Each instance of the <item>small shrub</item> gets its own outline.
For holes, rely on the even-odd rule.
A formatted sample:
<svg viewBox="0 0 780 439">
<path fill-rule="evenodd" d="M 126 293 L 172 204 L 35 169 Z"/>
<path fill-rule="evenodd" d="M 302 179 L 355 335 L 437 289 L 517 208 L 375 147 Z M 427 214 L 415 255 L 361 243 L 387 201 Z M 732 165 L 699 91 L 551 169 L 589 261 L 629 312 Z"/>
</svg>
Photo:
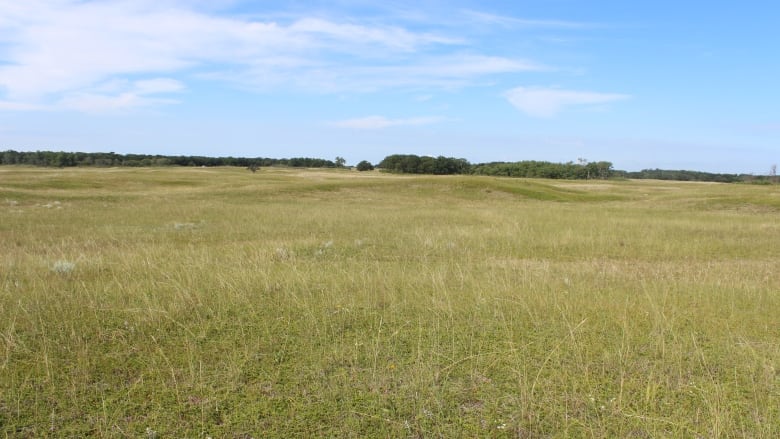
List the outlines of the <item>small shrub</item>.
<svg viewBox="0 0 780 439">
<path fill-rule="evenodd" d="M 356 169 L 359 171 L 370 171 L 374 169 L 374 166 L 369 162 L 365 160 L 363 160 L 357 164 Z"/>
</svg>

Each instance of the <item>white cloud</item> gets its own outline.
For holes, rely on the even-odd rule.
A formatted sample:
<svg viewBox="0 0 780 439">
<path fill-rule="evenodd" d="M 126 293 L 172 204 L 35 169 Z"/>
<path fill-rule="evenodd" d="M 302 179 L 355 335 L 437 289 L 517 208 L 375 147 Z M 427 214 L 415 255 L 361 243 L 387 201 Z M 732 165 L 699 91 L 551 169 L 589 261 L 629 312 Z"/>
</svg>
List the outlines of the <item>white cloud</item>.
<svg viewBox="0 0 780 439">
<path fill-rule="evenodd" d="M 183 87 L 182 83 L 144 83 L 148 78 L 177 76 L 182 82 L 191 77 L 231 82 L 250 88 L 264 90 L 282 87 L 322 92 L 373 91 L 389 87 L 461 87 L 471 85 L 490 75 L 545 69 L 540 64 L 527 60 L 460 52 L 469 43 L 458 38 L 391 25 L 328 20 L 306 16 L 280 21 L 259 21 L 236 15 L 219 15 L 204 2 L 169 0 L 109 0 L 101 1 L 61 0 L 26 0 L 22 2 L 0 1 L 0 100 L 6 100 L 0 109 L 50 107 L 60 102 L 73 109 L 122 107 L 172 102 L 168 99 L 153 99 L 151 94 L 175 91 Z M 98 88 L 136 80 L 132 88 L 109 93 Z"/>
<path fill-rule="evenodd" d="M 346 23 L 341 24 L 315 18 L 304 18 L 295 22 L 289 27 L 290 31 L 299 33 L 316 35 L 329 39 L 352 45 L 376 44 L 401 51 L 412 51 L 421 45 L 430 44 L 457 44 L 461 42 L 459 39 L 443 37 L 428 33 L 417 34 L 402 28 L 391 26 L 380 26 L 370 27 Z"/>
<path fill-rule="evenodd" d="M 467 10 L 463 13 L 472 20 L 492 25 L 497 25 L 507 27 L 536 28 L 555 29 L 581 29 L 594 27 L 594 24 L 583 22 L 560 20 L 538 19 L 528 19 L 487 13 L 476 11 Z"/>
<path fill-rule="evenodd" d="M 405 71 L 417 75 L 446 78 L 467 78 L 489 74 L 547 70 L 548 68 L 540 64 L 526 60 L 519 60 L 493 56 L 473 55 L 466 54 L 443 57 L 418 65 L 404 67 L 396 70 Z"/>
<path fill-rule="evenodd" d="M 12 8 L 19 24 L 17 30 L 4 38 L 10 42 L 9 49 L 2 56 L 7 63 L 0 68 L 0 82 L 12 99 L 34 99 L 54 94 L 78 90 L 115 77 L 172 72 L 210 62 L 238 61 L 242 58 L 261 55 L 264 47 L 270 44 L 294 45 L 282 37 L 274 24 L 248 23 L 208 16 L 190 11 L 165 8 L 159 9 L 141 3 L 110 1 L 103 2 L 43 1 L 30 0 L 24 2 L 25 8 L 0 5 L 0 15 Z"/>
<path fill-rule="evenodd" d="M 0 101 L 0 111 L 4 110 L 15 111 L 29 111 L 44 110 L 45 107 L 38 105 L 27 103 L 22 102 L 4 101 Z"/>
<path fill-rule="evenodd" d="M 437 116 L 396 119 L 391 119 L 381 116 L 368 116 L 361 118 L 349 119 L 340 121 L 332 122 L 331 125 L 342 128 L 368 130 L 381 129 L 398 126 L 416 126 L 432 124 L 440 122 L 445 119 Z"/>
<path fill-rule="evenodd" d="M 231 81 L 251 89 L 264 90 L 287 86 L 306 91 L 319 93 L 372 92 L 385 89 L 412 88 L 426 87 L 444 89 L 456 89 L 478 84 L 486 78 L 495 75 L 510 73 L 547 70 L 545 66 L 530 61 L 470 54 L 458 54 L 454 55 L 434 55 L 404 63 L 390 64 L 349 64 L 329 63 L 324 60 L 265 60 L 254 63 L 242 72 L 213 72 L 202 75 L 204 78 Z"/>
<path fill-rule="evenodd" d="M 173 104 L 179 102 L 173 99 L 158 97 L 154 95 L 178 92 L 184 89 L 184 85 L 178 81 L 167 78 L 157 78 L 146 80 L 140 80 L 130 84 L 114 81 L 100 85 L 89 91 L 72 93 L 66 95 L 52 107 L 56 109 L 66 109 L 87 112 L 101 112 L 119 110 L 130 108 L 150 106 L 164 104 Z"/>
<path fill-rule="evenodd" d="M 304 88 L 333 91 L 373 91 L 386 88 L 419 87 L 428 87 L 446 89 L 455 89 L 477 84 L 481 78 L 501 74 L 548 70 L 545 66 L 529 61 L 490 56 L 467 54 L 456 54 L 452 55 L 432 56 L 418 62 L 400 65 L 362 66 L 334 66 L 326 71 L 319 71 L 314 74 L 305 74 L 299 80 L 313 81 L 302 85 Z"/>
<path fill-rule="evenodd" d="M 136 93 L 145 95 L 146 94 L 169 93 L 182 91 L 185 87 L 182 83 L 176 80 L 168 78 L 156 78 L 154 79 L 135 81 L 135 89 Z"/>
<path fill-rule="evenodd" d="M 606 93 L 566 90 L 554 88 L 536 87 L 517 87 L 506 92 L 505 96 L 513 106 L 530 116 L 548 118 L 553 117 L 568 107 L 575 106 L 582 106 L 604 104 L 627 99 L 631 96 L 624 94 Z"/>
</svg>

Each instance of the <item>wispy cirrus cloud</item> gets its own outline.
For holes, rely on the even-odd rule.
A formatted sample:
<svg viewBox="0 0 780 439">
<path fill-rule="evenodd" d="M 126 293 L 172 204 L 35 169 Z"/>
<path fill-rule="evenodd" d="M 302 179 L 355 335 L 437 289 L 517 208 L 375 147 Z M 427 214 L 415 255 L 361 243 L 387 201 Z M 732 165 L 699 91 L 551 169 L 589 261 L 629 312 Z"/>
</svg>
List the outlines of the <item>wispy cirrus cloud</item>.
<svg viewBox="0 0 780 439">
<path fill-rule="evenodd" d="M 357 118 L 331 122 L 330 125 L 341 128 L 357 129 L 362 130 L 374 130 L 400 126 L 418 126 L 439 123 L 445 119 L 437 116 L 432 116 L 409 118 L 403 118 L 393 119 L 382 116 L 366 116 L 368 117 Z"/>
<path fill-rule="evenodd" d="M 430 33 L 416 33 L 397 26 L 367 26 L 350 23 L 338 23 L 322 19 L 306 17 L 296 21 L 289 26 L 289 32 L 305 34 L 323 37 L 326 41 L 319 41 L 325 44 L 329 42 L 350 42 L 352 46 L 368 46 L 376 44 L 392 49 L 402 51 L 413 51 L 423 44 L 460 44 L 464 40 Z"/>
<path fill-rule="evenodd" d="M 448 55 L 433 56 L 410 63 L 385 65 L 324 65 L 300 71 L 298 76 L 292 79 L 298 88 L 310 91 L 331 92 L 370 92 L 386 89 L 411 88 L 421 88 L 456 89 L 477 84 L 483 79 L 501 74 L 540 71 L 550 69 L 546 66 L 531 61 L 491 56 L 468 54 L 446 54 Z M 250 77 L 246 83 L 251 84 L 258 84 L 257 78 Z M 267 74 L 264 68 L 260 73 Z"/>
<path fill-rule="evenodd" d="M 71 93 L 66 95 L 53 105 L 53 109 L 63 109 L 76 110 L 84 112 L 101 112 L 165 104 L 174 104 L 178 101 L 169 97 L 163 97 L 159 95 L 167 95 L 181 91 L 185 88 L 181 82 L 168 78 L 157 78 L 146 80 L 140 80 L 129 84 L 123 83 L 111 83 L 96 87 L 92 91 Z"/>
<path fill-rule="evenodd" d="M 599 26 L 593 23 L 573 21 L 548 19 L 531 19 L 500 15 L 470 10 L 465 10 L 464 14 L 472 20 L 488 24 L 509 27 L 513 27 L 543 29 L 573 30 L 578 29 L 586 29 Z"/>
<path fill-rule="evenodd" d="M 543 87 L 517 87 L 506 92 L 505 96 L 510 103 L 519 110 L 531 116 L 543 118 L 553 117 L 568 107 L 581 106 L 589 106 L 609 103 L 629 99 L 631 95 L 612 93 L 604 93 L 589 91 L 580 91 Z"/>
<path fill-rule="evenodd" d="M 535 61 L 469 52 L 467 42 L 458 37 L 396 25 L 349 20 L 328 20 L 316 17 L 298 16 L 282 20 L 258 20 L 200 9 L 185 1 L 129 1 L 27 0 L 23 2 L 0 2 L 0 93 L 1 109 L 65 108 L 86 111 L 171 103 L 172 99 L 156 96 L 173 90 L 134 89 L 150 78 L 177 77 L 177 92 L 186 86 L 187 78 L 195 77 L 237 84 L 257 90 L 297 89 L 320 92 L 375 91 L 390 87 L 465 87 L 492 75 L 546 69 Z M 127 89 L 110 92 L 100 88 L 111 81 L 137 81 Z"/>
</svg>

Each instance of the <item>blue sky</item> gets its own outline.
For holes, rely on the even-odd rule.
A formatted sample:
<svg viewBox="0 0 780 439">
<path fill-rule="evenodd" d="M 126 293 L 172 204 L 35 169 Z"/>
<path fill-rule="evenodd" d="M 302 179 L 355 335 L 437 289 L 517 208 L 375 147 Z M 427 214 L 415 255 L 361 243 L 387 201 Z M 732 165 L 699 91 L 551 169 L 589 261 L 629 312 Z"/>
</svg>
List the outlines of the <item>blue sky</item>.
<svg viewBox="0 0 780 439">
<path fill-rule="evenodd" d="M 464 157 L 472 162 L 534 160 L 565 162 L 581 158 L 612 161 L 617 169 L 663 168 L 763 174 L 780 161 L 780 58 L 778 54 L 780 4 L 770 1 L 589 1 L 575 0 L 493 1 L 360 1 L 102 0 L 0 0 L 0 149 L 90 151 L 183 155 L 346 158 L 351 165 L 365 159 L 375 163 L 392 153 Z"/>
</svg>

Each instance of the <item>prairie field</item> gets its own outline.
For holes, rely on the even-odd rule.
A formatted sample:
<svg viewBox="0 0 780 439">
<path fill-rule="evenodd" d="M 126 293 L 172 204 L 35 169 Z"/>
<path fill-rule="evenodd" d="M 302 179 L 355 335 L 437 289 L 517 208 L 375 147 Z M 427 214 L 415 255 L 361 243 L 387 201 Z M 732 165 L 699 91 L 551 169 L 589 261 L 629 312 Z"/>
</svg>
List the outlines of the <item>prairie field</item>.
<svg viewBox="0 0 780 439">
<path fill-rule="evenodd" d="M 406 176 L 369 172 L 264 168 L 255 173 L 235 168 L 50 169 L 0 166 L 0 434 L 6 437 L 256 438 L 267 437 L 501 437 L 770 438 L 780 436 L 780 186 L 642 181 L 554 181 L 465 176 Z"/>
</svg>

